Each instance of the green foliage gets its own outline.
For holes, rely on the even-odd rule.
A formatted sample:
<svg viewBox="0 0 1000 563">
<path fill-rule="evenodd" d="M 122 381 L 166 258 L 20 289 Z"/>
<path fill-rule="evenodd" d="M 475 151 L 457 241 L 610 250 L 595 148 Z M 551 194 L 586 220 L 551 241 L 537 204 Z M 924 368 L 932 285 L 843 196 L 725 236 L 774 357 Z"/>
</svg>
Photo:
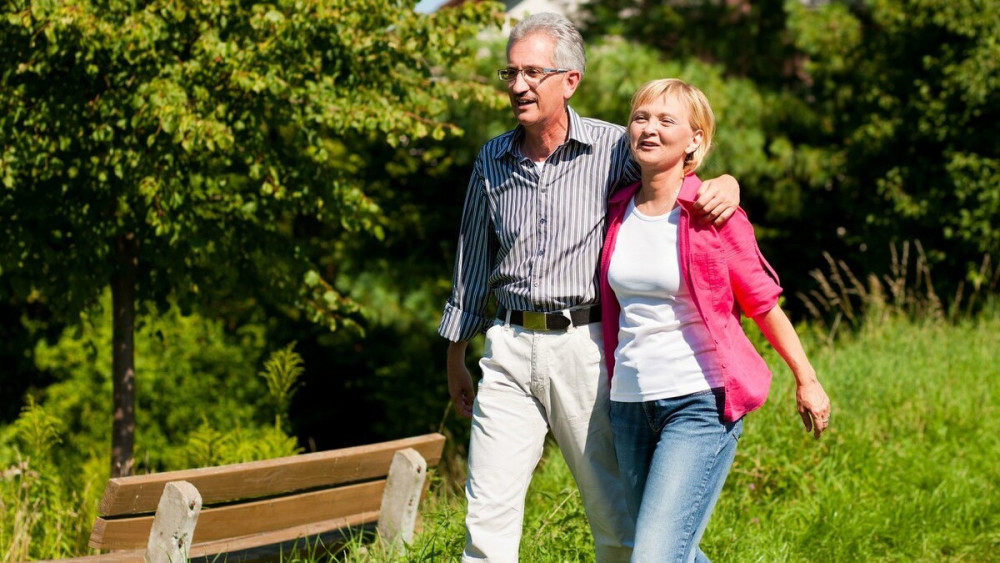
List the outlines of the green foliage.
<svg viewBox="0 0 1000 563">
<path fill-rule="evenodd" d="M 1000 50 L 995 23 L 1000 17 L 1000 4 L 978 0 L 882 0 L 711 2 L 609 0 L 584 4 L 585 35 L 593 45 L 617 36 L 654 50 L 660 59 L 674 62 L 668 67 L 644 56 L 636 67 L 625 61 L 598 90 L 609 92 L 632 88 L 635 78 L 659 77 L 665 70 L 702 87 L 718 110 L 720 149 L 704 173 L 729 172 L 741 180 L 743 203 L 756 225 L 764 250 L 793 291 L 803 291 L 823 251 L 844 257 L 850 265 L 875 274 L 889 261 L 888 249 L 906 240 L 923 242 L 929 262 L 944 274 L 935 279 L 940 291 L 953 291 L 961 281 L 974 279 L 984 254 L 998 255 L 1000 239 L 996 218 L 1000 215 L 1000 142 L 980 124 L 996 121 L 1000 100 L 998 92 Z M 721 90 L 712 78 L 691 71 L 695 60 L 710 62 L 725 86 Z M 588 73 L 578 97 L 593 86 L 594 73 Z"/>
<path fill-rule="evenodd" d="M 421 137 L 439 139 L 458 130 L 441 119 L 447 101 L 478 89 L 473 82 L 439 79 L 437 70 L 467 56 L 463 41 L 493 19 L 492 6 L 472 6 L 429 17 L 412 11 L 412 2 L 391 1 L 300 3 L 248 6 L 238 2 L 77 2 L 71 5 L 9 1 L 3 4 L 0 32 L 5 38 L 0 53 L 0 173 L 5 189 L 0 195 L 0 255 L 9 295 L 74 313 L 97 297 L 115 269 L 116 238 L 133 235 L 139 244 L 139 297 L 162 299 L 171 291 L 183 300 L 228 293 L 234 288 L 298 308 L 314 320 L 333 326 L 355 323 L 358 307 L 337 288 L 317 281 L 325 274 L 307 240 L 294 236 L 300 221 L 328 224 L 337 236 L 384 235 L 380 208 L 367 193 L 357 172 L 369 156 L 352 145 L 354 139 L 372 137 L 392 147 Z"/>
<path fill-rule="evenodd" d="M 137 331 L 137 448 L 138 469 L 146 471 L 174 468 L 169 452 L 184 445 L 190 435 L 207 426 L 226 433 L 239 429 L 271 426 L 274 419 L 261 406 L 267 404 L 268 394 L 262 378 L 256 376 L 253 366 L 259 364 L 265 345 L 262 326 L 246 325 L 230 333 L 221 322 L 182 312 L 175 306 L 158 315 L 149 309 Z M 102 352 L 110 348 L 111 329 L 106 299 L 103 306 L 85 312 L 77 326 L 68 328 L 55 343 L 40 342 L 34 354 L 39 368 L 53 373 L 58 381 L 39 393 L 39 402 L 65 425 L 66 433 L 73 437 L 60 446 L 60 460 L 64 467 L 71 467 L 94 455 L 101 455 L 108 445 L 109 411 L 111 402 L 110 359 Z"/>
<path fill-rule="evenodd" d="M 468 56 L 464 41 L 497 18 L 494 4 L 472 5 L 432 17 L 415 13 L 412 1 L 380 0 L 247 5 L 233 0 L 212 3 L 159 1 L 138 5 L 126 1 L 58 3 L 9 0 L 0 5 L 0 180 L 0 301 L 37 305 L 67 320 L 87 308 L 110 283 L 116 300 L 115 406 L 122 415 L 115 419 L 112 466 L 129 472 L 133 455 L 131 305 L 137 302 L 212 307 L 235 295 L 330 328 L 358 327 L 362 307 L 332 282 L 341 256 L 337 246 L 358 237 L 382 238 L 384 217 L 363 183 L 368 154 L 357 148 L 376 143 L 394 148 L 420 138 L 441 139 L 459 130 L 440 118 L 449 100 L 480 90 L 476 82 L 440 80 L 440 70 Z"/>
<path fill-rule="evenodd" d="M 266 381 L 269 398 L 275 411 L 276 426 L 282 427 L 281 419 L 287 416 L 292 397 L 297 389 L 298 381 L 304 370 L 302 357 L 294 351 L 294 341 L 284 348 L 274 351 L 264 364 L 264 369 L 257 375 Z"/>
<path fill-rule="evenodd" d="M 983 253 L 996 254 L 1000 244 L 995 218 L 1000 214 L 1000 198 L 996 189 L 1000 145 L 994 136 L 984 133 L 979 124 L 996 120 L 999 105 L 997 61 L 1000 50 L 993 21 L 1000 17 L 1000 5 L 973 0 L 958 2 L 875 1 L 850 4 L 833 3 L 813 10 L 789 2 L 789 25 L 799 49 L 810 58 L 803 68 L 814 82 L 809 91 L 818 111 L 834 117 L 829 149 L 845 166 L 835 190 L 850 196 L 851 212 L 845 238 L 854 245 L 892 240 L 921 239 L 933 263 L 947 260 L 959 280 L 976 267 Z"/>
<path fill-rule="evenodd" d="M 26 453 L 29 457 L 45 460 L 51 455 L 52 449 L 60 444 L 63 424 L 60 419 L 47 412 L 37 404 L 33 398 L 29 397 L 28 404 L 23 410 L 21 415 L 12 426 L 16 442 L 20 445 L 21 451 Z"/>
<path fill-rule="evenodd" d="M 248 428 L 240 427 L 222 430 L 216 429 L 206 421 L 189 435 L 186 442 L 171 459 L 173 467 L 207 467 L 288 456 L 302 452 L 294 437 L 287 435 L 280 426 L 265 426 Z"/>
<path fill-rule="evenodd" d="M 85 465 L 72 468 L 72 473 L 66 473 L 55 453 L 65 434 L 61 420 L 45 408 L 30 400 L 19 419 L 4 432 L 0 432 L 0 515 L 0 558 L 5 561 L 25 561 L 31 559 L 71 556 L 84 551 L 96 508 L 91 481 L 79 476 L 88 474 L 90 467 Z"/>
<path fill-rule="evenodd" d="M 252 369 L 264 347 L 263 330 L 258 326 L 246 326 L 228 335 L 221 322 L 206 320 L 196 315 L 185 315 L 175 306 L 159 316 L 149 310 L 137 332 L 137 438 L 139 466 L 148 470 L 165 468 L 167 452 L 207 419 L 217 428 L 230 428 L 253 421 L 258 415 L 256 406 L 263 402 L 266 391 Z M 109 410 L 111 403 L 110 359 L 103 352 L 110 349 L 111 329 L 107 301 L 82 316 L 79 325 L 67 329 L 56 343 L 40 342 L 34 353 L 40 369 L 52 372 L 58 381 L 39 394 L 47 408 L 61 420 L 75 439 L 66 441 L 60 451 L 62 460 L 68 465 L 89 457 L 94 449 L 103 449 L 108 442 Z"/>
<path fill-rule="evenodd" d="M 779 63 L 794 55 L 784 27 L 783 0 L 756 0 L 752 2 L 728 2 L 718 1 L 694 2 L 682 0 L 603 0 L 599 2 L 585 2 L 582 7 L 583 32 L 585 39 L 591 42 L 601 37 L 624 37 L 635 43 L 646 45 L 669 56 L 672 60 L 692 60 L 717 61 L 727 68 L 729 74 L 741 77 L 751 77 L 763 86 L 781 82 L 790 69 Z"/>
<path fill-rule="evenodd" d="M 264 362 L 263 374 L 279 368 L 286 377 L 284 391 L 290 394 L 302 363 L 290 346 L 278 350 L 265 362 L 265 330 L 251 323 L 230 331 L 223 322 L 181 312 L 173 305 L 160 314 L 148 307 L 137 331 L 137 473 L 230 463 L 292 455 L 302 450 L 279 422 L 288 412 L 276 410 L 266 384 L 253 367 Z M 39 369 L 50 372 L 57 382 L 30 395 L 22 415 L 11 426 L 0 428 L 0 514 L 0 551 L 15 550 L 21 560 L 84 554 L 89 531 L 108 475 L 105 459 L 110 443 L 110 359 L 101 352 L 110 348 L 111 331 L 107 295 L 100 306 L 86 311 L 75 325 L 68 327 L 54 342 L 40 341 L 34 353 Z"/>
</svg>

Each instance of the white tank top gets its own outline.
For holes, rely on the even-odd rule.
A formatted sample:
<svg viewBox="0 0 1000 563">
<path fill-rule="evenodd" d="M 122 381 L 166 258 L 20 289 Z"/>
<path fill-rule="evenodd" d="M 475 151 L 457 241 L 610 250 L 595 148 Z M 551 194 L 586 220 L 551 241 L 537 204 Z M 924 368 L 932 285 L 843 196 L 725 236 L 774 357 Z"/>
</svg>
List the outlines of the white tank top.
<svg viewBox="0 0 1000 563">
<path fill-rule="evenodd" d="M 631 200 L 618 234 L 608 273 L 608 280 L 621 305 L 618 346 L 615 354 L 615 367 L 610 399 L 621 402 L 640 402 L 681 396 L 722 386 L 721 373 L 716 364 L 715 347 L 681 276 L 677 235 L 681 208 L 675 207 L 670 213 L 658 216 L 646 216 L 637 210 Z"/>
</svg>

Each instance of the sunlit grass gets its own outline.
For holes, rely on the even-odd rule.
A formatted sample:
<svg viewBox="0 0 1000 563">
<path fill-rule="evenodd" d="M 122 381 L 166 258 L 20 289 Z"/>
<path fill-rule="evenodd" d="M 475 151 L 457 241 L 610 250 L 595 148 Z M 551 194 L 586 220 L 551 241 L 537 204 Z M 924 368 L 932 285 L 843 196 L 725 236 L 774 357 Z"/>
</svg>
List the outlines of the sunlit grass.
<svg viewBox="0 0 1000 563">
<path fill-rule="evenodd" d="M 705 551 L 720 561 L 900 561 L 991 560 L 1000 544 L 1000 517 L 997 513 L 996 484 L 1000 482 L 1000 464 L 995 463 L 1000 444 L 994 422 L 1000 414 L 1000 401 L 995 383 L 1000 370 L 993 362 L 1000 344 L 1000 320 L 995 315 L 949 327 L 940 323 L 892 319 L 862 331 L 858 336 L 813 354 L 813 361 L 834 403 L 832 427 L 819 443 L 806 435 L 794 410 L 794 387 L 788 373 L 773 354 L 768 357 L 776 376 L 770 399 L 763 409 L 748 416 L 737 460 L 704 542 Z"/>
<path fill-rule="evenodd" d="M 890 317 L 831 347 L 807 342 L 814 364 L 834 403 L 832 428 L 818 442 L 806 433 L 795 410 L 792 376 L 772 351 L 765 352 L 776 378 L 766 406 L 748 416 L 735 465 L 701 546 L 714 561 L 816 561 L 993 561 L 1000 546 L 1000 510 L 996 488 L 1000 480 L 1000 438 L 995 425 L 1000 416 L 1000 368 L 995 365 L 996 350 L 1000 349 L 1000 315 L 990 314 L 954 325 Z M 523 561 L 591 561 L 594 555 L 579 494 L 557 449 L 550 448 L 531 484 L 521 556 Z M 464 500 L 452 491 L 446 503 L 434 502 L 424 515 L 425 529 L 416 539 L 414 550 L 434 557 L 411 556 L 408 561 L 457 560 L 465 534 L 461 524 Z M 425 541 L 438 547 L 427 553 Z"/>
<path fill-rule="evenodd" d="M 862 297 L 859 282 L 829 280 L 828 286 L 841 303 L 824 310 L 816 300 L 818 314 L 834 315 L 810 320 L 798 328 L 812 361 L 833 402 L 832 426 L 819 442 L 806 433 L 795 410 L 793 379 L 781 360 L 752 333 L 776 375 L 768 403 L 748 416 L 734 466 L 701 546 L 715 562 L 994 561 L 1000 548 L 1000 462 L 1000 432 L 996 431 L 1000 413 L 1000 368 L 995 361 L 1000 344 L 1000 311 L 995 280 L 988 292 L 971 294 L 988 304 L 975 314 L 954 315 L 935 298 L 919 302 L 900 298 L 917 293 L 932 295 L 913 284 L 908 294 L 887 278 L 885 286 L 898 289 L 883 292 L 870 280 Z M 431 473 L 430 495 L 423 501 L 416 537 L 404 552 L 384 547 L 373 534 L 360 532 L 333 546 L 304 541 L 298 549 L 280 554 L 282 561 L 418 562 L 458 561 L 465 541 L 461 448 L 450 448 L 453 454 Z M 580 495 L 557 448 L 550 446 L 533 478 L 527 501 L 520 560 L 531 563 L 593 561 L 593 549 Z M 39 473 L 21 475 L 11 470 L 0 476 L 0 511 L 11 517 L 0 523 L 0 553 L 15 560 L 25 557 L 28 545 L 58 539 L 52 530 L 71 529 L 77 537 L 93 518 L 74 516 L 73 503 L 49 491 Z M 860 299 L 847 321 L 829 322 L 843 312 L 843 301 Z M 39 528 L 37 518 L 44 518 L 49 535 L 33 537 L 28 530 Z M 41 497 L 52 501 L 47 508 L 37 504 Z"/>
</svg>

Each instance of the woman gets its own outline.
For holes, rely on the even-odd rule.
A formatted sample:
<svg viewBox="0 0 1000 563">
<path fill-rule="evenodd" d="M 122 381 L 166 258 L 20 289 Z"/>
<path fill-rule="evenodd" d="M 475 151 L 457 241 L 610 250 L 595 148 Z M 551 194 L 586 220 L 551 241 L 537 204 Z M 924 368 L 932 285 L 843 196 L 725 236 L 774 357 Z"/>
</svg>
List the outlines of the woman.
<svg viewBox="0 0 1000 563">
<path fill-rule="evenodd" d="M 742 416 L 764 404 L 772 375 L 741 329 L 740 313 L 752 318 L 789 366 L 796 380 L 798 409 L 806 429 L 819 438 L 829 423 L 830 403 L 788 319 L 777 304 L 781 289 L 776 275 L 758 249 L 750 223 L 741 208 L 720 228 L 692 221 L 693 205 L 701 182 L 694 173 L 710 149 L 715 126 L 712 109 L 701 91 L 677 79 L 661 79 L 646 84 L 634 95 L 627 133 L 634 156 L 641 168 L 641 182 L 616 193 L 609 202 L 608 231 L 601 262 L 604 343 L 611 382 L 611 415 L 616 451 L 627 492 L 629 510 L 637 525 L 633 561 L 708 561 L 698 545 L 732 463 L 742 428 Z"/>
</svg>

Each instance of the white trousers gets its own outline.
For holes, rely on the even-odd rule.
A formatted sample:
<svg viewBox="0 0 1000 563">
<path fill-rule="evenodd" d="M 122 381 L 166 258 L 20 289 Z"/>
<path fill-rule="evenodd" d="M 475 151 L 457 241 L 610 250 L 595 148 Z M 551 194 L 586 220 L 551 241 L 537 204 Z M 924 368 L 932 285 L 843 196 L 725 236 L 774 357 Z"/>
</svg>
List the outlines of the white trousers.
<svg viewBox="0 0 1000 563">
<path fill-rule="evenodd" d="M 550 429 L 579 487 L 595 543 L 597 562 L 627 562 L 630 556 L 634 532 L 616 462 L 609 417 L 609 383 L 602 355 L 601 323 L 550 332 L 530 330 L 499 322 L 487 331 L 484 355 L 480 362 L 483 375 L 475 401 L 471 433 L 466 491 L 468 504 L 467 541 L 462 561 L 516 562 L 522 532 L 525 500 L 531 476 L 541 457 L 547 433 Z"/>
</svg>

